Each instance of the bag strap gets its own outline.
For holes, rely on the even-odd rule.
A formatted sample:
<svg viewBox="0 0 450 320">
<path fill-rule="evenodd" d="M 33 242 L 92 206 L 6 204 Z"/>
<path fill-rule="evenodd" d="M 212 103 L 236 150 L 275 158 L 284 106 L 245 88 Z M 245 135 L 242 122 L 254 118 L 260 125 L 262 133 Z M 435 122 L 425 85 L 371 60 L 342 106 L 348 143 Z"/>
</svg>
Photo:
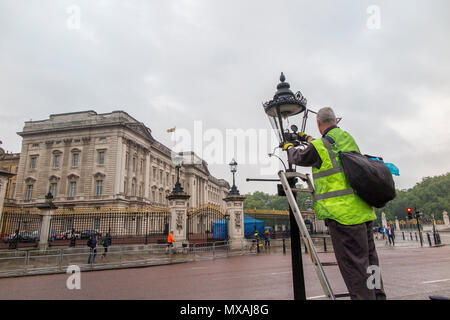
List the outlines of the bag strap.
<svg viewBox="0 0 450 320">
<path fill-rule="evenodd" d="M 338 173 L 344 172 L 343 167 L 339 166 L 334 153 L 331 148 L 332 143 L 339 152 L 341 152 L 332 138 L 326 135 L 322 140 L 325 147 L 328 152 L 330 159 L 332 163 L 332 167 L 333 168 L 326 170 L 313 174 L 313 179 L 317 179 Z M 317 195 L 315 193 L 312 198 L 316 201 L 342 196 L 353 194 L 356 192 L 351 188 L 340 190 Z"/>
<path fill-rule="evenodd" d="M 334 153 L 331 149 L 331 147 L 330 140 L 325 138 L 329 138 L 330 138 L 334 145 L 336 146 L 334 140 L 330 137 L 326 136 L 326 137 L 322 139 L 325 147 L 328 152 L 332 165 L 331 169 L 326 170 L 316 173 L 313 174 L 313 179 L 317 179 L 331 175 L 338 173 L 343 172 L 343 167 L 339 166 Z"/>
</svg>

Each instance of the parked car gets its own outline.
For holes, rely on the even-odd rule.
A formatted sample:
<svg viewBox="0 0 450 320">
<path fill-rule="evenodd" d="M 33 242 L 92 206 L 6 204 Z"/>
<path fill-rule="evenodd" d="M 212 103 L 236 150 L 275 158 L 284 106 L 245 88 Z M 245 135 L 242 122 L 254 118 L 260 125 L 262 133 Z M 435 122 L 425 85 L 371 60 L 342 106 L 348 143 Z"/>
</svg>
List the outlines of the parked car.
<svg viewBox="0 0 450 320">
<path fill-rule="evenodd" d="M 14 239 L 15 239 L 16 233 L 11 233 L 13 234 L 6 235 L 3 239 L 2 241 L 5 243 L 9 243 L 10 242 Z"/>
<path fill-rule="evenodd" d="M 16 240 L 17 239 L 18 242 L 37 242 L 39 239 L 39 231 L 36 230 L 31 232 L 29 231 L 23 231 L 18 233 L 16 238 L 16 234 L 17 233 L 13 233 L 3 238 L 3 243 L 8 243 Z"/>
<path fill-rule="evenodd" d="M 72 231 L 68 230 L 70 231 L 66 231 L 59 233 L 61 234 L 56 235 L 56 239 L 59 240 L 63 240 L 63 239 L 67 240 L 71 238 L 72 234 Z M 75 238 L 79 238 L 81 237 L 81 233 L 78 231 L 76 231 L 74 232 Z"/>
<path fill-rule="evenodd" d="M 39 232 L 40 231 L 36 230 L 32 232 L 28 232 L 24 233 L 21 235 L 23 243 L 24 242 L 35 242 L 39 241 L 39 236 L 40 238 Z"/>
<path fill-rule="evenodd" d="M 101 233 L 97 232 L 99 231 L 93 230 L 83 230 L 81 233 L 81 239 L 87 239 L 91 237 L 91 235 L 100 236 L 101 236 Z"/>
</svg>

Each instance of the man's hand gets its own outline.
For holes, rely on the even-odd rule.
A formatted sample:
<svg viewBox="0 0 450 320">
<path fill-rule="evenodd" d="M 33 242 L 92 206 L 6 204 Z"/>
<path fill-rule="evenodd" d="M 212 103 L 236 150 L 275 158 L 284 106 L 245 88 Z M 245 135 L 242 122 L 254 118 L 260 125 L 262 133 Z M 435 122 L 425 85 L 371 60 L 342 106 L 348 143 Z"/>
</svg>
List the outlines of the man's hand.
<svg viewBox="0 0 450 320">
<path fill-rule="evenodd" d="M 285 151 L 292 147 L 297 146 L 300 144 L 296 141 L 290 141 L 292 142 L 287 142 L 283 144 L 283 143 L 280 144 L 280 148 L 281 146 L 284 152 Z"/>
<path fill-rule="evenodd" d="M 314 140 L 314 138 L 308 135 L 304 132 L 300 132 L 299 134 L 298 132 L 299 140 L 300 141 L 308 142 L 308 143 L 313 140 Z"/>
</svg>

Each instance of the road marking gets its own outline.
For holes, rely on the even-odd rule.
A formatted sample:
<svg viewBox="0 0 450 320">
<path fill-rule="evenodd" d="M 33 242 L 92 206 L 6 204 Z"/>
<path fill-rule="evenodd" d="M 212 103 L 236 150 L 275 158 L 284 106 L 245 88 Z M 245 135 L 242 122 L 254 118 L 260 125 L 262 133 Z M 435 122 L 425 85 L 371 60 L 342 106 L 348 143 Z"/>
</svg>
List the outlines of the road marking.
<svg viewBox="0 0 450 320">
<path fill-rule="evenodd" d="M 282 274 L 291 273 L 291 271 L 286 271 L 288 272 L 279 272 L 269 273 L 272 275 Z"/>
<path fill-rule="evenodd" d="M 450 279 L 440 279 L 442 280 L 437 280 L 429 281 L 421 282 L 424 284 L 434 283 L 443 282 L 450 281 Z"/>
<path fill-rule="evenodd" d="M 321 295 L 321 296 L 308 297 L 306 298 L 310 300 L 314 299 L 318 299 L 328 297 L 325 295 Z"/>
</svg>

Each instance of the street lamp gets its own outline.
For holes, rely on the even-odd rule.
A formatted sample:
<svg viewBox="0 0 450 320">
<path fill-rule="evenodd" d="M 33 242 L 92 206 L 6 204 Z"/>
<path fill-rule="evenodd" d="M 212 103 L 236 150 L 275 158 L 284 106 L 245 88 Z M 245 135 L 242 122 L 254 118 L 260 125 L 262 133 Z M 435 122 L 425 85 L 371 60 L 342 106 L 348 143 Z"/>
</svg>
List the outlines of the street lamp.
<svg viewBox="0 0 450 320">
<path fill-rule="evenodd" d="M 273 129 L 275 130 L 281 146 L 288 141 L 297 140 L 297 133 L 298 129 L 296 125 L 291 125 L 289 132 L 289 118 L 300 114 L 306 110 L 307 100 L 299 90 L 295 95 L 290 89 L 289 83 L 285 82 L 286 79 L 283 73 L 281 73 L 280 82 L 277 86 L 277 90 L 272 100 L 263 103 L 263 108 L 269 119 Z M 306 300 L 306 295 L 301 251 L 300 234 L 300 230 L 291 207 L 289 206 L 290 229 L 291 245 L 292 271 L 294 295 L 294 300 Z M 298 178 L 293 177 L 287 179 L 291 188 L 295 187 Z M 292 165 L 289 161 L 289 168 L 285 170 L 288 172 L 296 172 Z M 302 132 L 306 124 L 306 113 L 303 120 Z M 296 193 L 293 191 L 294 200 L 296 201 Z M 278 190 L 282 190 L 281 185 L 278 185 Z"/>
<path fill-rule="evenodd" d="M 53 197 L 54 199 L 53 195 L 49 189 L 49 191 L 47 195 L 45 195 L 45 197 L 47 205 L 51 208 L 54 208 L 55 207 L 53 203 Z"/>
<path fill-rule="evenodd" d="M 238 165 L 235 159 L 233 158 L 231 162 L 229 163 L 230 169 L 233 175 L 233 185 L 229 193 L 229 195 L 240 195 L 240 194 L 235 184 L 235 174 L 237 171 L 237 165 Z"/>
<path fill-rule="evenodd" d="M 292 133 L 289 132 L 289 118 L 305 111 L 306 110 L 307 100 L 299 90 L 295 95 L 290 89 L 290 84 L 285 81 L 285 77 L 283 73 L 281 73 L 280 80 L 281 81 L 277 86 L 277 90 L 272 100 L 263 103 L 264 110 L 269 118 L 272 127 L 276 132 L 280 143 L 292 140 L 291 137 Z M 297 130 L 297 126 L 290 127 L 294 134 Z"/>
<path fill-rule="evenodd" d="M 173 193 L 184 193 L 183 187 L 181 186 L 180 179 L 180 169 L 182 165 L 183 161 L 183 158 L 178 154 L 173 157 L 173 161 L 175 165 L 177 177 L 177 180 L 172 192 Z"/>
</svg>

